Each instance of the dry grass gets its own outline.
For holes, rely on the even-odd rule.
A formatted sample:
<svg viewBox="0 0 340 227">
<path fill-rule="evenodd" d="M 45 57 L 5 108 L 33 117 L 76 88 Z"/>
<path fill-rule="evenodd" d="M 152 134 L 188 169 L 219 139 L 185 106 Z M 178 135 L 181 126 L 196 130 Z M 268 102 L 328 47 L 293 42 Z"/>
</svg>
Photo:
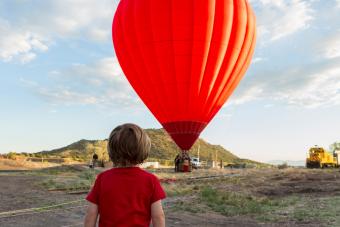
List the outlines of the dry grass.
<svg viewBox="0 0 340 227">
<path fill-rule="evenodd" d="M 41 162 L 33 162 L 27 161 L 20 159 L 19 160 L 3 159 L 0 158 L 0 170 L 21 170 L 38 169 L 51 167 L 58 166 L 60 165 L 55 163 Z"/>
<path fill-rule="evenodd" d="M 314 170 L 290 168 L 282 169 L 271 168 L 273 169 L 215 170 L 198 170 L 191 173 L 174 173 L 169 170 L 153 171 L 161 180 L 168 197 L 165 203 L 166 210 L 173 212 L 183 211 L 191 213 L 218 213 L 228 217 L 239 217 L 253 220 L 259 223 L 282 223 L 283 226 L 289 222 L 289 226 L 305 224 L 332 226 L 340 226 L 340 175 L 339 170 Z M 64 166 L 29 172 L 29 175 L 45 176 L 42 185 L 47 189 L 86 190 L 90 188 L 98 172 L 87 169 Z M 201 178 L 212 175 L 219 177 L 211 178 Z"/>
<path fill-rule="evenodd" d="M 231 217 L 245 216 L 253 218 L 259 222 L 272 223 L 272 222 L 297 224 L 302 223 L 319 223 L 328 226 L 340 226 L 340 220 L 339 216 L 340 206 L 340 174 L 339 170 L 314 170 L 289 168 L 285 169 L 274 169 L 260 170 L 256 169 L 244 170 L 239 171 L 231 177 L 208 179 L 189 181 L 180 180 L 163 185 L 169 195 L 174 197 L 181 196 L 181 199 L 174 204 L 173 209 L 195 213 L 204 212 L 217 212 L 226 216 Z M 189 177 L 196 173 L 187 174 L 176 178 L 181 179 Z M 201 172 L 197 172 L 197 176 L 203 176 L 208 173 Z M 219 174 L 227 172 L 217 172 L 213 171 L 209 173 Z M 172 177 L 170 173 L 167 177 Z"/>
</svg>

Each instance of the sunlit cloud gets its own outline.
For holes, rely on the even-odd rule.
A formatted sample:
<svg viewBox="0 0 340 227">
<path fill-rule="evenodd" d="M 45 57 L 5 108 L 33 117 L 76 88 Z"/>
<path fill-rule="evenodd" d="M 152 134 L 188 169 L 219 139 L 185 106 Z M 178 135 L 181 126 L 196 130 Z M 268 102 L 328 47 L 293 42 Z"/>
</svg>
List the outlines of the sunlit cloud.
<svg viewBox="0 0 340 227">
<path fill-rule="evenodd" d="M 308 1 L 298 0 L 254 0 L 250 2 L 252 2 L 256 8 L 257 21 L 258 27 L 258 32 L 259 40 L 264 43 L 278 40 L 293 34 L 309 27 L 310 23 L 313 18 L 313 10 L 311 6 Z"/>
<path fill-rule="evenodd" d="M 252 59 L 252 63 L 254 64 L 264 61 L 265 59 L 261 57 L 255 57 Z"/>
<path fill-rule="evenodd" d="M 237 90 L 235 95 L 231 99 L 231 104 L 244 104 L 244 103 L 256 100 L 265 100 L 268 102 L 278 101 L 286 103 L 290 105 L 298 106 L 308 108 L 312 108 L 340 105 L 340 58 L 336 58 L 332 63 L 327 63 L 323 62 L 316 65 L 310 66 L 307 70 L 305 65 L 285 72 L 277 73 L 270 72 L 248 81 L 248 83 L 244 84 Z M 266 80 L 261 78 L 271 78 Z"/>
<path fill-rule="evenodd" d="M 112 18 L 119 1 L 103 0 L 99 1 L 89 0 L 53 0 L 38 4 L 32 0 L 25 1 L 16 1 L 8 2 L 7 11 L 11 11 L 15 16 L 15 20 L 0 16 L 0 60 L 7 62 L 16 60 L 22 63 L 27 63 L 31 61 L 41 52 L 45 52 L 49 50 L 49 45 L 59 39 L 67 39 L 71 38 L 76 39 L 93 41 L 101 43 L 110 41 L 111 37 L 111 28 Z M 28 6 L 31 10 L 25 10 Z"/>
<path fill-rule="evenodd" d="M 27 63 L 31 61 L 36 57 L 37 53 L 44 52 L 48 50 L 48 40 L 44 39 L 38 34 L 30 32 L 24 28 L 15 28 L 7 21 L 0 18 L 0 60 L 7 62 L 14 61 L 12 60 L 17 60 L 22 63 Z"/>
<path fill-rule="evenodd" d="M 53 0 L 49 6 L 48 11 L 53 13 L 51 19 L 41 25 L 44 27 L 46 23 L 50 23 L 55 32 L 60 36 L 65 37 L 74 36 L 79 38 L 79 34 L 92 40 L 101 42 L 110 40 L 112 18 L 118 3 L 118 1 L 104 0 L 99 1 L 89 0 Z"/>
<path fill-rule="evenodd" d="M 340 27 L 338 32 L 337 30 L 337 33 L 333 34 L 326 38 L 321 42 L 320 46 L 322 49 L 322 53 L 324 57 L 329 58 L 333 58 L 340 57 Z"/>
<path fill-rule="evenodd" d="M 90 65 L 80 64 L 74 64 L 72 67 L 56 71 L 51 71 L 49 77 L 52 83 L 44 84 L 33 81 L 21 80 L 22 84 L 29 88 L 36 95 L 51 104 L 56 105 L 95 105 L 101 108 L 108 108 L 117 107 L 121 108 L 134 106 L 135 107 L 141 106 L 141 102 L 129 84 L 122 72 L 116 58 L 104 58 Z"/>
</svg>

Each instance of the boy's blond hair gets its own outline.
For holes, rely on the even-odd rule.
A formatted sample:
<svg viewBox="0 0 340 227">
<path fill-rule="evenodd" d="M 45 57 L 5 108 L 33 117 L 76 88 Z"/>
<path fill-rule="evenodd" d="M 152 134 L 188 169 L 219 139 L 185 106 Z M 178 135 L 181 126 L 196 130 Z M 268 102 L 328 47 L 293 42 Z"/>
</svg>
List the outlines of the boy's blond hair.
<svg viewBox="0 0 340 227">
<path fill-rule="evenodd" d="M 115 166 L 126 166 L 137 165 L 143 163 L 148 156 L 151 146 L 151 142 L 147 134 L 138 126 L 134 124 L 128 123 L 129 124 L 124 124 L 117 127 L 112 131 L 109 137 L 107 149 L 111 160 Z"/>
</svg>

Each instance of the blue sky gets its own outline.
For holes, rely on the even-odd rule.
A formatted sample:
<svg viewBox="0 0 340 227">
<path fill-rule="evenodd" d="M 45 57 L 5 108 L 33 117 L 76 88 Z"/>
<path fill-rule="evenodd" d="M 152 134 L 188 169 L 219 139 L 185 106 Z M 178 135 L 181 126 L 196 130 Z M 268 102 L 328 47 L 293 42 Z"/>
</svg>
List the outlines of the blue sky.
<svg viewBox="0 0 340 227">
<path fill-rule="evenodd" d="M 113 50 L 111 38 L 111 22 L 118 1 L 97 0 L 1 0 L 0 8 L 0 152 L 16 151 L 21 152 L 32 152 L 56 148 L 67 145 L 80 139 L 103 139 L 107 137 L 111 129 L 118 124 L 126 122 L 134 122 L 146 128 L 156 128 L 161 127 L 140 101 L 123 76 Z M 317 144 L 327 148 L 332 143 L 340 139 L 340 0 L 251 0 L 257 19 L 258 42 L 252 64 L 245 77 L 231 98 L 202 134 L 203 138 L 212 143 L 222 145 L 241 157 L 264 161 L 279 159 L 284 160 L 303 160 L 309 147 Z"/>
</svg>

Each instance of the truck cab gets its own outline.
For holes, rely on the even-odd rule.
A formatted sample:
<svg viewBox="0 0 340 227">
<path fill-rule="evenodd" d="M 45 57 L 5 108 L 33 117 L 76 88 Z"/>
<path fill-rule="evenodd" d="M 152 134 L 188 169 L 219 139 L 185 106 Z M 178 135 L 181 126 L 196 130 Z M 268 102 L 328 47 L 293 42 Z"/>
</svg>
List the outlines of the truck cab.
<svg viewBox="0 0 340 227">
<path fill-rule="evenodd" d="M 192 156 L 191 161 L 193 168 L 197 168 L 196 169 L 200 167 L 201 167 L 201 165 L 200 161 L 198 157 L 193 157 Z"/>
</svg>

